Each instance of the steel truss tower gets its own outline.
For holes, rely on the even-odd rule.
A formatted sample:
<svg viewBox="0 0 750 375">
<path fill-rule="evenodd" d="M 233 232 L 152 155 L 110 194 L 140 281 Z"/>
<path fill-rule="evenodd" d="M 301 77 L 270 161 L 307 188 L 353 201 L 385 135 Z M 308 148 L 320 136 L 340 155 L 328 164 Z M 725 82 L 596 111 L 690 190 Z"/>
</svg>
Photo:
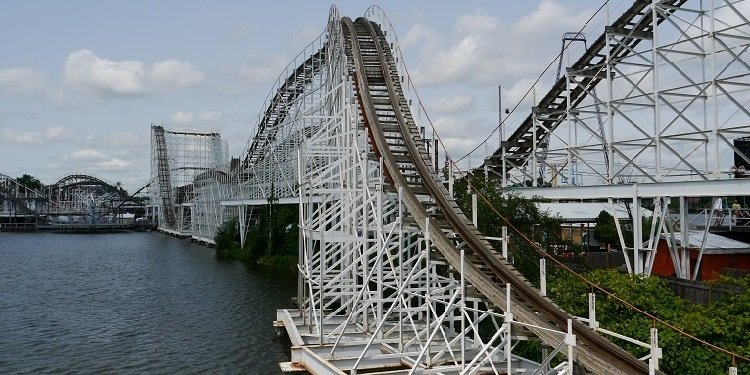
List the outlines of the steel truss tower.
<svg viewBox="0 0 750 375">
<path fill-rule="evenodd" d="M 203 133 L 166 130 L 162 125 L 151 125 L 151 177 L 150 194 L 152 205 L 158 212 L 158 225 L 160 229 L 180 236 L 191 236 L 193 232 L 193 224 L 195 223 L 198 235 L 211 236 L 210 228 L 214 228 L 211 219 L 216 217 L 216 206 L 220 206 L 221 193 L 211 190 L 211 185 L 207 180 L 214 180 L 218 183 L 225 182 L 229 166 L 227 145 L 218 133 Z"/>
<path fill-rule="evenodd" d="M 750 113 L 746 108 L 750 100 L 750 70 L 748 6 L 746 1 L 637 1 L 620 17 L 610 25 L 539 103 L 535 103 L 530 115 L 507 141 L 505 163 L 512 183 L 539 185 L 564 176 L 570 185 L 591 185 L 725 179 L 734 163 L 734 153 L 749 166 L 750 159 L 734 147 L 732 140 L 750 134 Z M 488 167 L 499 167 L 502 152 L 498 150 L 488 163 Z M 599 117 L 606 118 L 606 137 L 602 136 L 597 122 Z M 548 173 L 541 180 L 534 177 L 543 162 Z M 600 154 L 604 148 L 608 151 L 609 174 Z M 577 172 L 582 178 L 573 178 Z"/>
</svg>

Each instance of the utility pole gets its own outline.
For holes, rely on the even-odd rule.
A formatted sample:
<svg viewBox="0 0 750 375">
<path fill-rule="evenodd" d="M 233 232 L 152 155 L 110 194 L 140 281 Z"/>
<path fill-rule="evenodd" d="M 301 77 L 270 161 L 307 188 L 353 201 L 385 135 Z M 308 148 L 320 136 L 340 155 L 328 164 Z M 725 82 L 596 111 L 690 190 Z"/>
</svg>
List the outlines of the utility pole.
<svg viewBox="0 0 750 375">
<path fill-rule="evenodd" d="M 504 134 L 502 122 L 502 100 L 501 96 L 502 90 L 502 86 L 498 84 L 498 103 L 499 127 L 498 125 L 499 131 L 498 129 L 499 137 L 499 148 L 502 149 L 503 145 L 503 136 Z"/>
<path fill-rule="evenodd" d="M 502 175 L 501 180 L 502 184 L 500 185 L 504 188 L 507 187 L 506 153 L 504 138 L 504 127 L 502 117 L 503 110 L 502 107 L 502 87 L 501 83 L 498 87 L 498 109 L 499 131 L 498 129 L 499 137 L 499 145 L 501 156 L 501 171 Z"/>
</svg>

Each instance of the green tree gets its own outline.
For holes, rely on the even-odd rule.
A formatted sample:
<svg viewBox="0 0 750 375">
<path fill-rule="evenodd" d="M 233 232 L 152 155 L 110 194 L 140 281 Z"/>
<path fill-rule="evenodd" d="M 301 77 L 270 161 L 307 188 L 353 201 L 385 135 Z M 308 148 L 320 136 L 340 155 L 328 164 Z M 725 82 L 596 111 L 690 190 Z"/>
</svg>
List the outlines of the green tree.
<svg viewBox="0 0 750 375">
<path fill-rule="evenodd" d="M 599 213 L 596 219 L 594 234 L 601 245 L 611 245 L 615 247 L 619 247 L 619 238 L 614 220 L 614 217 L 607 212 L 603 210 Z"/>
<path fill-rule="evenodd" d="M 24 174 L 20 177 L 17 177 L 16 180 L 19 183 L 29 188 L 39 191 L 41 191 L 44 186 L 41 181 L 34 177 L 28 174 Z"/>
<path fill-rule="evenodd" d="M 484 235 L 494 237 L 502 237 L 502 226 L 508 226 L 508 232 L 511 239 L 509 243 L 509 251 L 516 267 L 530 280 L 538 283 L 539 273 L 539 256 L 534 246 L 543 248 L 546 252 L 555 253 L 564 245 L 562 240 L 561 229 L 562 220 L 558 217 L 553 217 L 546 212 L 540 211 L 535 202 L 504 191 L 494 180 L 488 180 L 481 178 L 468 177 L 457 181 L 454 186 L 454 196 L 461 209 L 468 217 L 472 217 L 472 201 L 471 194 L 478 193 L 477 205 L 478 228 Z M 520 236 L 522 235 L 533 241 L 534 245 Z M 514 234 L 514 228 L 520 232 Z"/>
<path fill-rule="evenodd" d="M 615 223 L 615 218 L 607 212 L 602 210 L 596 219 L 596 225 L 594 233 L 599 243 L 604 245 L 608 244 L 616 248 L 621 248 L 619 237 Z M 621 228 L 626 246 L 633 247 L 633 236 L 632 223 L 628 222 L 621 224 Z M 641 217 L 642 226 L 641 241 L 647 240 L 654 220 L 650 217 Z"/>
</svg>

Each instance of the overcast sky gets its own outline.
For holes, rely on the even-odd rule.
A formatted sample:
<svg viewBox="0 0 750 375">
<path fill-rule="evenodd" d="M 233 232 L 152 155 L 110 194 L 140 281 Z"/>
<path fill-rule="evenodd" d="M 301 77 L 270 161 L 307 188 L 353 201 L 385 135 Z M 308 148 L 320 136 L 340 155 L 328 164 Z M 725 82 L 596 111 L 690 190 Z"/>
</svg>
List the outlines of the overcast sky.
<svg viewBox="0 0 750 375">
<path fill-rule="evenodd" d="M 286 64 L 324 29 L 331 3 L 319 1 L 130 1 L 18 1 L 5 2 L 0 17 L 0 172 L 15 177 L 28 172 L 48 184 L 74 171 L 92 174 L 134 190 L 147 182 L 149 174 L 150 124 L 162 122 L 167 128 L 219 131 L 229 143 L 231 155 L 237 156 L 243 149 L 269 89 Z M 568 1 L 402 1 L 379 1 L 392 23 L 404 50 L 407 64 L 429 114 L 455 159 L 477 146 L 497 125 L 497 85 L 503 84 L 503 107 L 512 107 L 549 62 L 559 53 L 561 33 L 578 30 L 604 2 L 600 0 Z M 337 5 L 341 14 L 354 18 L 363 15 L 370 3 L 351 1 Z M 617 0 L 611 5 L 613 17 L 631 2 Z M 593 33 L 592 40 L 602 31 L 602 15 Z M 473 165 L 481 163 L 482 155 L 473 155 Z M 496 141 L 486 148 L 490 153 L 497 145 Z"/>
</svg>

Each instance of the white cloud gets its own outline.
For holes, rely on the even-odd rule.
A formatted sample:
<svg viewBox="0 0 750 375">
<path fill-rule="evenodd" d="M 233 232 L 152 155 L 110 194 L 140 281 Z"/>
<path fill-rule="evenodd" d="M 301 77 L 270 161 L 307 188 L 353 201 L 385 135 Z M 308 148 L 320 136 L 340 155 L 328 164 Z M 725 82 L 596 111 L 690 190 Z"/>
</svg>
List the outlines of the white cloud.
<svg viewBox="0 0 750 375">
<path fill-rule="evenodd" d="M 180 110 L 172 115 L 170 119 L 171 124 L 178 127 L 195 126 L 203 127 L 207 126 L 216 125 L 223 119 L 223 113 L 219 111 L 208 111 L 202 110 L 196 113 Z"/>
<path fill-rule="evenodd" d="M 72 130 L 65 128 L 61 126 L 53 126 L 48 128 L 44 131 L 43 136 L 46 140 L 51 141 L 59 141 L 70 140 L 73 138 L 73 134 Z"/>
<path fill-rule="evenodd" d="M 206 75 L 188 63 L 172 59 L 156 62 L 149 66 L 145 63 L 140 61 L 115 61 L 100 57 L 90 50 L 84 49 L 71 53 L 67 58 L 63 72 L 63 83 L 65 87 L 69 88 L 98 97 L 148 95 L 158 93 L 175 91 L 190 87 L 203 81 Z"/>
<path fill-rule="evenodd" d="M 324 30 L 323 29 L 320 24 L 309 24 L 304 26 L 295 34 L 291 37 L 290 42 L 290 46 L 294 48 L 298 48 L 306 46 L 320 36 Z"/>
<path fill-rule="evenodd" d="M 426 63 L 418 69 L 413 70 L 413 77 L 418 85 L 454 85 L 458 84 L 476 87 L 496 86 L 499 82 L 510 82 L 537 75 L 555 57 L 560 47 L 560 36 L 566 31 L 577 31 L 590 15 L 592 11 L 576 9 L 574 5 L 564 5 L 551 0 L 546 0 L 541 2 L 533 12 L 508 24 L 479 9 L 458 17 L 452 30 L 434 37 L 443 41 L 442 45 L 421 46 L 421 57 Z M 414 36 L 405 39 L 410 43 L 427 37 L 426 31 L 414 31 Z"/>
<path fill-rule="evenodd" d="M 459 42 L 437 53 L 439 56 L 428 60 L 429 62 L 423 70 L 417 70 L 415 79 L 418 83 L 435 84 L 460 81 L 470 77 L 477 69 L 478 61 L 481 57 L 480 49 L 482 42 L 478 36 L 467 36 L 462 38 Z"/>
<path fill-rule="evenodd" d="M 33 69 L 22 67 L 9 68 L 0 69 L 0 89 L 12 95 L 25 96 L 32 96 L 38 94 L 43 93 L 46 85 L 46 75 Z"/>
<path fill-rule="evenodd" d="M 239 24 L 232 28 L 231 33 L 232 37 L 237 39 L 242 38 L 249 34 L 250 29 L 247 25 L 243 24 Z"/>
<path fill-rule="evenodd" d="M 169 60 L 154 63 L 153 67 L 150 73 L 151 82 L 158 91 L 173 91 L 192 86 L 203 81 L 206 75 L 195 68 L 189 63 L 171 59 Z"/>
<path fill-rule="evenodd" d="M 70 154 L 64 155 L 62 159 L 69 162 L 83 162 L 98 161 L 102 161 L 107 159 L 106 155 L 100 151 L 92 149 L 79 149 L 81 150 L 76 150 Z"/>
<path fill-rule="evenodd" d="M 260 84 L 267 85 L 272 82 L 282 73 L 284 69 L 289 63 L 289 59 L 279 55 L 269 56 L 260 51 L 254 50 L 249 52 L 246 62 L 238 68 L 238 73 L 244 84 L 255 86 Z M 294 65 L 292 69 L 297 68 Z"/>
<path fill-rule="evenodd" d="M 0 69 L 0 91 L 17 96 L 40 96 L 60 107 L 84 107 L 99 99 L 165 94 L 193 87 L 205 80 L 205 74 L 187 62 L 171 59 L 148 64 L 137 60 L 117 61 L 97 56 L 92 50 L 82 49 L 68 54 L 62 71 L 60 84 L 49 84 L 46 74 L 27 67 L 17 67 Z"/>
<path fill-rule="evenodd" d="M 466 111 L 472 107 L 474 103 L 473 99 L 470 95 L 460 94 L 450 97 L 442 98 L 433 103 L 429 105 L 428 109 L 435 112 L 444 113 L 453 113 Z"/>
<path fill-rule="evenodd" d="M 499 25 L 499 21 L 481 9 L 476 9 L 473 13 L 461 15 L 456 22 L 455 26 L 455 30 L 460 33 L 466 34 L 491 31 L 496 29 Z"/>
<path fill-rule="evenodd" d="M 193 113 L 180 110 L 172 115 L 171 118 L 172 122 L 176 125 L 183 125 L 192 123 L 195 117 Z"/>
<path fill-rule="evenodd" d="M 95 163 L 95 170 L 102 171 L 120 171 L 127 170 L 131 168 L 133 164 L 132 162 L 124 160 L 117 158 L 110 158 L 110 159 L 102 161 Z"/>
<path fill-rule="evenodd" d="M 131 133 L 114 133 L 109 135 L 104 138 L 104 143 L 107 147 L 122 148 L 129 148 L 135 146 L 149 146 L 149 140 L 147 139 L 147 135 L 142 134 L 138 135 Z"/>
<path fill-rule="evenodd" d="M 67 58 L 63 72 L 64 83 L 69 86 L 102 94 L 128 95 L 143 94 L 146 90 L 143 80 L 146 73 L 144 64 L 139 61 L 125 61 L 119 62 L 100 58 L 90 50 L 83 49 L 72 53 Z"/>
<path fill-rule="evenodd" d="M 114 157 L 101 151 L 94 149 L 89 148 L 76 150 L 69 154 L 63 156 L 61 160 L 65 162 L 65 168 L 76 168 L 80 170 L 87 170 L 105 173 L 108 172 L 115 172 L 126 171 L 135 166 L 133 162 Z"/>
<path fill-rule="evenodd" d="M 403 37 L 399 39 L 399 46 L 404 50 L 408 50 L 414 48 L 418 48 L 431 50 L 437 48 L 441 41 L 437 32 L 433 29 L 421 24 L 415 24 L 409 29 Z"/>
<path fill-rule="evenodd" d="M 513 26 L 514 31 L 518 32 L 529 33 L 535 36 L 540 34 L 544 35 L 551 31 L 559 30 L 559 26 L 573 27 L 577 30 L 584 22 L 579 22 L 589 16 L 588 12 L 583 12 L 583 14 L 577 14 L 573 12 L 571 8 L 558 3 L 552 0 L 543 0 L 535 11 L 519 19 Z"/>
<path fill-rule="evenodd" d="M 42 131 L 26 131 L 24 132 L 7 128 L 2 129 L 0 133 L 0 139 L 3 143 L 21 145 L 43 145 L 52 142 L 68 141 L 73 139 L 74 135 L 72 130 L 59 126 L 52 126 Z"/>
<path fill-rule="evenodd" d="M 433 123 L 435 128 L 442 139 L 454 136 L 466 136 L 466 133 L 464 132 L 465 124 L 452 117 L 442 117 L 434 119 Z"/>
</svg>

